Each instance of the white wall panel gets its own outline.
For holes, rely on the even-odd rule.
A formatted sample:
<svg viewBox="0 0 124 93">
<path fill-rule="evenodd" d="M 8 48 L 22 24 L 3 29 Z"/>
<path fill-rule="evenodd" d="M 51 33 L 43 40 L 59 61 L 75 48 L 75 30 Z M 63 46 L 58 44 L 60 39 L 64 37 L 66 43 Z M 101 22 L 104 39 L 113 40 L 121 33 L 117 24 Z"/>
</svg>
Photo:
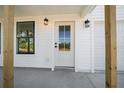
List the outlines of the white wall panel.
<svg viewBox="0 0 124 93">
<path fill-rule="evenodd" d="M 105 68 L 105 35 L 104 22 L 102 21 L 98 21 L 100 22 L 94 22 L 94 69 L 97 70 L 104 70 Z"/>
<path fill-rule="evenodd" d="M 90 59 L 91 55 L 91 51 L 89 50 L 91 50 L 90 35 L 90 31 L 83 28 L 84 26 L 83 25 L 83 21 L 79 20 L 81 21 L 78 21 L 76 25 L 78 25 L 76 29 L 77 32 L 75 34 L 75 48 L 76 50 L 75 55 L 75 59 L 77 71 L 82 71 L 80 72 L 84 71 L 82 72 L 88 71 L 88 73 L 91 69 L 91 60 Z"/>
<path fill-rule="evenodd" d="M 124 21 L 118 21 L 117 26 L 117 69 L 123 71 L 124 71 Z"/>
<path fill-rule="evenodd" d="M 98 22 L 95 22 L 95 24 L 94 29 L 95 27 L 94 34 L 94 62 L 95 70 L 104 70 L 105 68 L 105 33 L 104 26 L 104 22 L 100 22 L 102 21 Z M 117 69 L 120 71 L 124 71 L 124 21 L 117 21 Z"/>
<path fill-rule="evenodd" d="M 95 10 L 93 11 L 91 15 L 92 15 L 92 19 L 94 20 L 94 66 L 95 70 L 104 70 L 105 68 L 105 40 L 104 42 L 105 38 L 104 24 L 103 20 L 104 22 L 104 6 L 97 6 Z M 117 14 L 116 12 L 117 18 L 116 16 L 117 22 L 117 64 L 118 70 L 124 70 L 124 55 L 123 57 L 124 53 L 124 20 L 123 22 L 124 18 L 124 6 L 118 5 L 120 6 L 116 6 L 116 8 Z"/>
</svg>

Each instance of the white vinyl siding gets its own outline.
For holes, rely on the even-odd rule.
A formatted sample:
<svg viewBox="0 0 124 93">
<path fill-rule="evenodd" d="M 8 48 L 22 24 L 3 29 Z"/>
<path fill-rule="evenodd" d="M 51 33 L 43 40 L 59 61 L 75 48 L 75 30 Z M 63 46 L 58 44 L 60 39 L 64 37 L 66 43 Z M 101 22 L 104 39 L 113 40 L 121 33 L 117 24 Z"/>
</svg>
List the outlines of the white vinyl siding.
<svg viewBox="0 0 124 93">
<path fill-rule="evenodd" d="M 105 35 L 104 22 L 102 21 L 98 21 L 100 22 L 94 22 L 94 62 L 95 70 L 104 70 L 105 68 Z"/>
<path fill-rule="evenodd" d="M 118 21 L 117 26 L 117 62 L 118 66 L 117 64 L 117 69 L 122 71 L 123 70 L 124 72 L 124 21 Z"/>
<path fill-rule="evenodd" d="M 93 11 L 91 15 L 94 22 L 94 69 L 97 70 L 105 70 L 105 36 L 104 21 L 104 6 L 97 6 L 94 11 Z M 124 10 L 124 6 L 116 6 L 116 11 L 117 11 L 116 15 L 118 16 L 116 16 L 117 22 L 117 69 L 121 71 L 124 70 L 124 12 L 123 12 Z"/>
</svg>

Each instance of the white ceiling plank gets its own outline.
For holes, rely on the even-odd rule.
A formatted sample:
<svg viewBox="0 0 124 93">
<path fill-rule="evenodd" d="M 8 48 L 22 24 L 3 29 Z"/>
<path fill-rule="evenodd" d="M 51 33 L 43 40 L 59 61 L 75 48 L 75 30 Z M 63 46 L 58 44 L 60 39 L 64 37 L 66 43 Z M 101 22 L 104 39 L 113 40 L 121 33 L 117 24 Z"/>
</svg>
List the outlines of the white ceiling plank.
<svg viewBox="0 0 124 93">
<path fill-rule="evenodd" d="M 85 7 L 81 9 L 80 14 L 81 17 L 83 18 L 90 13 L 95 9 L 96 5 L 89 5 L 85 6 Z"/>
<path fill-rule="evenodd" d="M 79 14 L 80 10 L 82 7 L 82 5 L 25 5 L 21 6 L 16 6 L 15 15 L 16 16 L 36 16 L 45 15 L 49 15 L 64 14 Z"/>
</svg>

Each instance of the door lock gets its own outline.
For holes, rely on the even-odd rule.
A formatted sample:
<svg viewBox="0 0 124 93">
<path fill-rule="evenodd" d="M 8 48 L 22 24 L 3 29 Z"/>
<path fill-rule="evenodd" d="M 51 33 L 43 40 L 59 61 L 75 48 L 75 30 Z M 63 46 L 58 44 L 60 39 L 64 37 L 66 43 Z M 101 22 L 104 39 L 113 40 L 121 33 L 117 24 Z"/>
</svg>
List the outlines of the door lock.
<svg viewBox="0 0 124 93">
<path fill-rule="evenodd" d="M 54 47 L 57 48 L 57 46 Z"/>
<path fill-rule="evenodd" d="M 53 43 L 55 44 L 55 48 L 57 48 L 57 42 Z"/>
</svg>

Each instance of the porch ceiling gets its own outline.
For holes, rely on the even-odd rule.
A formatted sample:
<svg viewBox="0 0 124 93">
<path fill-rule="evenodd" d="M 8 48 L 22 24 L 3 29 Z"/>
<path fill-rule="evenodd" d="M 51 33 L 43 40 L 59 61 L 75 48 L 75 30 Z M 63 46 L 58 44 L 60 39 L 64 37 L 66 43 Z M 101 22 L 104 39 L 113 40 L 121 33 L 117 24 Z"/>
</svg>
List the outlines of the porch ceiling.
<svg viewBox="0 0 124 93">
<path fill-rule="evenodd" d="M 36 15 L 49 15 L 64 14 L 75 14 L 80 13 L 80 9 L 81 11 L 82 7 L 86 7 L 84 6 L 78 5 L 80 6 L 76 5 L 32 5 L 34 6 L 28 5 L 30 6 L 16 6 L 16 16 L 25 15 L 25 16 L 30 15 L 34 16 L 34 15 L 38 16 Z"/>
<path fill-rule="evenodd" d="M 77 14 L 82 15 L 82 13 L 86 13 L 84 14 L 88 13 L 85 11 L 87 11 L 87 7 L 90 7 L 87 5 L 16 5 L 15 8 L 15 16 L 36 16 L 45 15 L 49 15 L 64 14 Z M 2 16 L 3 10 L 3 6 L 0 6 L 0 12 L 1 10 L 0 15 L 1 16 Z"/>
</svg>

